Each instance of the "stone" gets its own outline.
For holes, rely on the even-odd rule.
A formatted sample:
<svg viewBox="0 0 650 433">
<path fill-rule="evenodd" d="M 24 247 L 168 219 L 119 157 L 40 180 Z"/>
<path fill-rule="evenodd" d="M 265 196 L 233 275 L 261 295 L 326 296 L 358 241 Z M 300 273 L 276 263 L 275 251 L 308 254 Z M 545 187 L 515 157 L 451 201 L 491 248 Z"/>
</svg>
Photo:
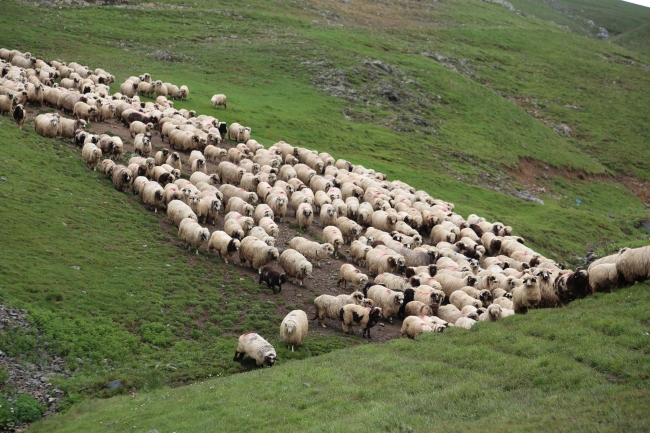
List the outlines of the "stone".
<svg viewBox="0 0 650 433">
<path fill-rule="evenodd" d="M 114 380 L 114 381 L 109 382 L 108 386 L 110 390 L 113 390 L 118 389 L 123 387 L 122 383 L 118 380 Z"/>
<path fill-rule="evenodd" d="M 83 359 L 80 358 L 76 358 L 77 363 L 81 365 L 83 365 L 84 362 Z"/>
<path fill-rule="evenodd" d="M 168 62 L 172 61 L 172 57 L 171 53 L 167 50 L 158 50 L 153 53 L 153 55 L 156 59 L 160 61 L 164 61 Z"/>
<path fill-rule="evenodd" d="M 0 180 L 3 182 L 7 182 L 7 178 L 5 176 L 1 176 L 3 177 L 0 177 Z"/>
<path fill-rule="evenodd" d="M 72 269 L 76 270 L 80 270 L 81 268 L 78 266 L 71 266 Z"/>
<path fill-rule="evenodd" d="M 614 214 L 609 213 L 606 215 L 610 218 L 615 218 Z"/>
</svg>

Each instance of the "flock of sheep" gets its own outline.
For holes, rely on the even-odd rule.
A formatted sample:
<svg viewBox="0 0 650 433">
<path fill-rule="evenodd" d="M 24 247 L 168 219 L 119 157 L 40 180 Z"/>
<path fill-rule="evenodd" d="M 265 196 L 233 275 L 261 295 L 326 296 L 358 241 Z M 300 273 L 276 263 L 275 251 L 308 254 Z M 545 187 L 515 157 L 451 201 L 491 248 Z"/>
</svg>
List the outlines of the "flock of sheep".
<svg viewBox="0 0 650 433">
<path fill-rule="evenodd" d="M 650 278 L 650 246 L 633 249 L 626 248 L 592 263 L 588 269 L 569 270 L 529 248 L 521 237 L 513 236 L 511 227 L 472 214 L 465 218 L 454 212 L 454 205 L 398 180 L 388 181 L 385 174 L 315 151 L 280 141 L 267 149 L 249 136 L 252 130 L 237 123 L 228 125 L 211 116 L 174 108 L 168 97 L 187 98 L 188 88 L 152 80 L 149 74 L 130 78 L 120 85 L 120 93 L 111 94 L 108 86 L 115 78 L 101 69 L 93 70 L 75 63 L 47 62 L 25 53 L 1 49 L 0 112 L 15 115 L 17 106 L 46 104 L 76 116 L 72 120 L 55 113 L 37 115 L 34 129 L 45 137 L 66 137 L 82 149 L 82 157 L 89 168 L 99 169 L 121 191 L 133 190 L 148 207 L 166 212 L 169 220 L 178 227 L 178 236 L 187 247 L 198 251 L 204 244 L 228 262 L 235 254 L 259 273 L 260 281 L 274 290 L 291 279 L 301 285 L 320 262 L 346 248 L 351 262 L 341 265 L 338 284 L 354 292 L 338 296 L 322 295 L 314 300 L 315 318 L 325 328 L 325 318 L 340 321 L 346 333 L 360 326 L 363 337 L 370 338 L 370 329 L 382 320 L 392 322 L 394 316 L 402 320 L 401 335 L 414 338 L 424 332 L 440 332 L 450 325 L 469 329 L 478 321 L 494 321 L 535 308 L 559 307 L 594 292 L 606 292 Z M 116 117 L 127 125 L 134 141 L 135 154 L 126 165 L 119 164 L 124 145 L 118 136 L 89 134 L 84 128 L 90 120 L 100 121 Z M 259 365 L 273 365 L 277 357 L 273 348 L 263 337 L 253 333 L 240 336 L 235 361 L 247 354 Z M 281 252 L 275 246 L 281 221 L 293 212 L 298 226 L 306 231 L 317 221 L 322 227 L 322 243 L 295 236 Z M 307 313 L 297 309 L 286 316 L 280 327 L 281 339 L 293 349 L 308 335 Z M 154 151 L 150 139 L 156 130 L 170 148 Z M 210 231 L 202 225 L 215 223 L 225 209 L 223 230 Z M 214 95 L 212 105 L 226 107 L 226 95 Z M 157 95 L 156 102 L 140 102 L 139 94 Z M 183 178 L 182 156 L 188 159 L 189 179 Z M 209 174 L 207 162 L 218 164 L 215 172 Z M 238 144 L 226 150 L 226 137 Z M 25 115 L 15 121 L 22 127 Z M 281 271 L 271 264 L 277 261 Z"/>
</svg>

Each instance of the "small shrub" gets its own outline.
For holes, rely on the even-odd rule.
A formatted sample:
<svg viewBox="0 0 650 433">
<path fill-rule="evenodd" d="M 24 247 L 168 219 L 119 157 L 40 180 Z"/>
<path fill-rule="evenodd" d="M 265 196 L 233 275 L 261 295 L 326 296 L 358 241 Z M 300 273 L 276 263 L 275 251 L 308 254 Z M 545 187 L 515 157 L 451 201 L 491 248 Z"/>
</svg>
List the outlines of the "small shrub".
<svg viewBox="0 0 650 433">
<path fill-rule="evenodd" d="M 5 399 L 0 396 L 0 430 L 7 430 L 15 425 L 17 420 L 15 413 L 14 415 L 13 406 Z"/>
<path fill-rule="evenodd" d="M 44 410 L 43 406 L 36 400 L 28 394 L 18 394 L 15 404 L 15 414 L 18 420 L 22 422 L 32 422 L 37 420 L 42 417 Z"/>
<path fill-rule="evenodd" d="M 0 389 L 3 387 L 9 378 L 9 374 L 4 368 L 0 367 Z"/>
<path fill-rule="evenodd" d="M 167 347 L 171 345 L 173 340 L 173 334 L 171 329 L 163 324 L 158 322 L 143 324 L 140 329 L 140 333 L 143 341 L 161 347 Z"/>
</svg>

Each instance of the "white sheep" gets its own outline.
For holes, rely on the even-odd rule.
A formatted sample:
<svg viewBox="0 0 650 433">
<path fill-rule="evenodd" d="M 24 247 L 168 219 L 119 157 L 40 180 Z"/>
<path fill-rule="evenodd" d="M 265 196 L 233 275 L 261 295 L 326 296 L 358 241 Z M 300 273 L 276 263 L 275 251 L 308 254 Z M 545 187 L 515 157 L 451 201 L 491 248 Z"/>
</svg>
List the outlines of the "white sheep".
<svg viewBox="0 0 650 433">
<path fill-rule="evenodd" d="M 34 122 L 35 130 L 38 134 L 44 137 L 51 138 L 56 137 L 61 135 L 61 128 L 60 119 L 58 114 L 41 114 L 36 117 Z"/>
<path fill-rule="evenodd" d="M 436 316 L 450 323 L 455 324 L 461 318 L 468 318 L 474 321 L 478 321 L 479 315 L 475 312 L 466 313 L 459 310 L 456 306 L 450 304 L 439 307 Z"/>
<path fill-rule="evenodd" d="M 253 216 L 254 220 L 256 224 L 263 218 L 266 217 L 273 219 L 274 219 L 274 215 L 273 211 L 269 205 L 265 204 L 260 204 L 254 209 Z"/>
<path fill-rule="evenodd" d="M 382 309 L 382 317 L 389 320 L 392 325 L 392 316 L 397 314 L 404 301 L 404 293 L 387 289 L 386 287 L 379 285 L 374 285 L 367 289 L 366 296 L 374 301 L 374 304 Z"/>
<path fill-rule="evenodd" d="M 536 306 L 541 300 L 541 293 L 537 278 L 538 277 L 528 274 L 524 276 L 522 285 L 514 289 L 512 303 L 513 301 L 513 308 L 516 314 L 523 314 L 527 313 L 528 309 Z"/>
<path fill-rule="evenodd" d="M 330 204 L 325 204 L 321 205 L 320 211 L 319 222 L 323 227 L 328 226 L 332 226 L 336 225 L 336 223 L 338 216 L 336 209 Z"/>
<path fill-rule="evenodd" d="M 82 119 L 89 123 L 90 118 L 94 118 L 97 113 L 97 107 L 88 105 L 84 102 L 80 101 L 74 104 L 73 113 L 77 120 Z"/>
<path fill-rule="evenodd" d="M 159 208 L 163 209 L 166 207 L 164 199 L 165 199 L 165 190 L 158 182 L 154 181 L 148 181 L 144 186 L 140 194 L 144 203 L 153 207 L 156 213 Z"/>
<path fill-rule="evenodd" d="M 417 316 L 410 316 L 404 319 L 400 332 L 402 338 L 406 336 L 411 339 L 417 338 L 420 334 L 430 332 L 441 332 L 445 328 L 437 324 L 432 326 Z"/>
<path fill-rule="evenodd" d="M 283 222 L 283 219 L 287 212 L 288 206 L 288 197 L 283 194 L 268 194 L 265 200 L 268 205 L 272 211 L 273 218 L 279 218 L 279 222 Z"/>
<path fill-rule="evenodd" d="M 95 172 L 100 162 L 102 155 L 102 151 L 95 144 L 91 143 L 86 143 L 82 150 L 82 157 L 88 168 L 92 168 Z"/>
<path fill-rule="evenodd" d="M 192 247 L 196 248 L 196 254 L 199 255 L 199 248 L 203 243 L 203 242 L 208 240 L 210 236 L 208 229 L 201 227 L 196 220 L 197 219 L 189 218 L 185 218 L 180 222 L 178 235 L 188 248 L 189 249 Z"/>
<path fill-rule="evenodd" d="M 215 94 L 211 99 L 211 103 L 215 108 L 219 106 L 224 106 L 222 107 L 227 108 L 227 99 L 226 95 L 222 94 Z"/>
<path fill-rule="evenodd" d="M 312 225 L 314 217 L 312 208 L 309 203 L 303 203 L 298 206 L 296 213 L 296 219 L 297 223 L 301 229 L 306 230 Z"/>
<path fill-rule="evenodd" d="M 341 285 L 342 282 L 345 289 L 348 282 L 353 286 L 355 290 L 358 290 L 364 285 L 368 282 L 368 276 L 364 274 L 359 270 L 352 265 L 346 263 L 341 266 L 339 273 L 339 278 L 336 285 Z"/>
<path fill-rule="evenodd" d="M 592 293 L 603 292 L 610 292 L 618 287 L 619 282 L 618 280 L 617 263 L 603 263 L 589 268 L 589 282 Z"/>
<path fill-rule="evenodd" d="M 363 294 L 357 291 L 349 295 L 344 295 L 340 297 L 328 295 L 322 295 L 314 299 L 315 315 L 312 320 L 318 320 L 319 324 L 324 328 L 326 327 L 324 321 L 326 318 L 333 319 L 340 319 L 340 311 L 344 306 L 349 304 L 362 305 L 364 302 L 364 298 Z"/>
<path fill-rule="evenodd" d="M 338 251 L 344 244 L 344 243 L 341 231 L 335 226 L 328 226 L 323 229 L 323 240 L 327 243 L 331 244 L 333 246 L 335 253 L 335 257 L 338 258 Z"/>
<path fill-rule="evenodd" d="M 241 214 L 249 217 L 253 217 L 255 210 L 252 205 L 248 203 L 244 200 L 238 197 L 230 197 L 228 201 L 225 209 L 226 213 L 233 212 L 237 212 Z"/>
<path fill-rule="evenodd" d="M 197 216 L 187 204 L 182 201 L 178 200 L 173 200 L 167 204 L 167 213 L 168 219 L 176 225 L 179 226 L 182 220 L 187 218 L 191 218 L 197 221 Z M 115 177 L 115 170 L 114 175 Z"/>
<path fill-rule="evenodd" d="M 267 233 L 268 234 L 276 239 L 278 239 L 279 235 L 279 228 L 277 224 L 272 220 L 269 218 L 262 218 L 258 223 L 259 226 L 264 229 Z"/>
<path fill-rule="evenodd" d="M 241 244 L 239 240 L 231 237 L 223 231 L 214 231 L 210 237 L 208 244 L 208 252 L 215 250 L 221 258 L 223 258 L 225 263 L 228 263 L 228 258 L 231 258 L 239 249 Z"/>
<path fill-rule="evenodd" d="M 500 305 L 496 304 L 493 304 L 488 307 L 486 312 L 482 313 L 479 317 L 479 321 L 484 322 L 495 322 L 500 320 L 502 313 L 502 309 Z"/>
<path fill-rule="evenodd" d="M 301 310 L 293 310 L 286 315 L 280 326 L 280 337 L 284 343 L 291 347 L 292 352 L 294 352 L 294 346 L 301 345 L 303 339 L 307 336 L 308 330 L 308 318 L 305 312 Z"/>
<path fill-rule="evenodd" d="M 152 146 L 150 138 L 144 134 L 137 134 L 134 140 L 134 144 L 135 154 L 140 155 L 144 157 L 148 157 L 152 151 Z"/>
<path fill-rule="evenodd" d="M 255 226 L 248 232 L 248 236 L 252 236 L 257 238 L 257 239 L 261 240 L 270 246 L 275 246 L 275 241 L 277 240 L 273 237 L 267 234 L 265 230 L 261 227 L 257 226 Z"/>
<path fill-rule="evenodd" d="M 269 246 L 259 239 L 252 237 L 246 237 L 241 241 L 240 252 L 239 251 L 240 263 L 243 265 L 246 261 L 250 262 L 252 268 L 261 273 L 261 268 L 272 261 L 277 260 L 279 256 L 278 250 L 274 247 Z"/>
<path fill-rule="evenodd" d="M 385 272 L 398 273 L 400 268 L 400 264 L 401 262 L 403 267 L 403 256 L 397 255 L 396 253 L 392 254 L 378 248 L 374 248 L 366 254 L 366 264 L 369 272 L 374 275 L 378 275 Z"/>
<path fill-rule="evenodd" d="M 239 337 L 238 344 L 233 361 L 237 362 L 242 360 L 245 355 L 247 355 L 256 361 L 256 365 L 259 367 L 267 366 L 272 367 L 277 360 L 277 356 L 275 350 L 272 345 L 259 335 L 255 333 L 248 333 Z"/>
<path fill-rule="evenodd" d="M 304 283 L 304 279 L 310 277 L 312 273 L 312 265 L 304 256 L 294 249 L 288 248 L 282 252 L 279 258 L 279 262 L 282 268 L 286 273 L 288 278 L 293 278 L 300 281 L 301 287 Z"/>
<path fill-rule="evenodd" d="M 351 243 L 349 256 L 356 264 L 360 265 L 365 266 L 366 262 L 366 256 L 368 252 L 372 249 L 372 247 L 358 240 L 356 240 Z"/>
<path fill-rule="evenodd" d="M 369 330 L 377 324 L 382 315 L 382 309 L 379 307 L 365 307 L 357 305 L 346 305 L 339 311 L 339 318 L 341 319 L 343 327 L 343 331 L 347 333 L 354 333 L 354 326 L 359 326 L 363 329 L 362 338 L 371 338 Z"/>
<path fill-rule="evenodd" d="M 477 308 L 481 308 L 483 306 L 482 302 L 474 298 L 461 290 L 457 290 L 452 293 L 449 297 L 449 302 L 455 306 L 460 309 L 467 305 L 471 305 Z"/>
<path fill-rule="evenodd" d="M 309 259 L 316 262 L 317 267 L 321 267 L 320 262 L 330 255 L 334 253 L 334 248 L 331 244 L 327 243 L 320 244 L 317 242 L 310 241 L 302 237 L 296 236 L 290 240 L 287 246 L 299 252 Z"/>
<path fill-rule="evenodd" d="M 206 223 L 211 219 L 212 221 L 212 226 L 216 225 L 216 221 L 218 217 L 222 204 L 220 200 L 213 194 L 208 191 L 205 195 L 202 193 L 199 200 L 198 204 L 196 206 L 196 212 L 199 222 Z"/>
<path fill-rule="evenodd" d="M 356 239 L 361 235 L 362 227 L 352 220 L 344 216 L 339 216 L 336 221 L 336 226 L 341 232 L 343 236 L 344 242 L 349 243 Z"/>
<path fill-rule="evenodd" d="M 617 271 L 628 285 L 631 285 L 638 281 L 641 282 L 650 279 L 650 245 L 638 248 L 628 249 L 619 254 L 616 260 L 616 267 Z"/>
</svg>

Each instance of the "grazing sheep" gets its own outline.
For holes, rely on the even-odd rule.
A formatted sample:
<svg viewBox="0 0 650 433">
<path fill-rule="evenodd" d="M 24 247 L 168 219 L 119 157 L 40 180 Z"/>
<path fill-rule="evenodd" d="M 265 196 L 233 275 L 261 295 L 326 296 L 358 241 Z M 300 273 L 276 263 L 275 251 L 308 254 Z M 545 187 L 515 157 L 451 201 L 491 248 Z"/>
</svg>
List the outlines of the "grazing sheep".
<svg viewBox="0 0 650 433">
<path fill-rule="evenodd" d="M 191 218 L 185 218 L 180 222 L 178 236 L 184 242 L 188 249 L 192 247 L 196 248 L 196 254 L 199 255 L 199 247 L 211 237 L 208 229 L 201 227 L 195 219 L 190 217 Z"/>
<path fill-rule="evenodd" d="M 382 311 L 383 311 L 382 316 L 392 324 L 392 316 L 397 314 L 401 305 L 404 303 L 404 293 L 387 289 L 386 287 L 379 285 L 374 285 L 369 288 L 364 293 L 366 297 L 372 299 L 377 306 L 381 307 Z"/>
<path fill-rule="evenodd" d="M 467 305 L 471 305 L 477 308 L 481 308 L 483 306 L 482 302 L 474 298 L 461 290 L 457 290 L 452 293 L 449 297 L 449 302 L 454 305 L 458 308 L 461 309 Z"/>
<path fill-rule="evenodd" d="M 215 94 L 211 99 L 211 103 L 213 106 L 215 108 L 219 106 L 224 106 L 224 108 L 227 108 L 227 99 L 226 95 L 222 94 Z"/>
<path fill-rule="evenodd" d="M 291 347 L 292 352 L 294 352 L 294 346 L 301 345 L 303 339 L 307 336 L 308 330 L 308 319 L 306 313 L 301 310 L 293 310 L 284 318 L 280 326 L 280 335 L 283 342 Z"/>
<path fill-rule="evenodd" d="M 343 331 L 346 333 L 354 333 L 354 326 L 360 326 L 362 329 L 362 338 L 366 338 L 371 339 L 370 330 L 373 327 L 377 324 L 382 315 L 382 309 L 378 307 L 365 307 L 357 305 L 349 304 L 340 309 L 339 316 L 343 324 Z"/>
<path fill-rule="evenodd" d="M 82 157 L 88 168 L 92 168 L 95 172 L 100 162 L 102 155 L 102 151 L 95 144 L 91 143 L 86 143 L 82 150 Z"/>
<path fill-rule="evenodd" d="M 268 234 L 276 239 L 278 239 L 279 235 L 279 228 L 275 222 L 269 218 L 263 218 L 258 222 L 258 226 L 259 226 L 265 230 L 267 234 Z"/>
<path fill-rule="evenodd" d="M 346 263 L 341 266 L 339 274 L 339 278 L 337 282 L 337 286 L 343 283 L 343 287 L 346 288 L 348 282 L 353 286 L 355 290 L 358 290 L 364 285 L 368 282 L 368 276 L 364 274 L 359 270 L 352 265 Z"/>
<path fill-rule="evenodd" d="M 277 356 L 275 350 L 272 345 L 259 335 L 255 333 L 248 333 L 239 337 L 238 345 L 236 351 L 233 361 L 238 362 L 242 360 L 245 355 L 247 355 L 255 360 L 258 367 L 267 366 L 271 368 L 277 359 Z"/>
<path fill-rule="evenodd" d="M 502 313 L 502 309 L 500 305 L 496 304 L 493 304 L 488 307 L 486 312 L 482 313 L 479 317 L 479 321 L 484 322 L 495 322 L 500 320 Z"/>
<path fill-rule="evenodd" d="M 304 256 L 294 249 L 288 248 L 282 252 L 279 258 L 279 262 L 282 268 L 286 273 L 288 278 L 293 278 L 300 281 L 300 285 L 302 286 L 305 278 L 310 277 L 312 272 L 312 265 Z"/>
<path fill-rule="evenodd" d="M 115 162 L 110 159 L 104 159 L 101 164 L 101 171 L 104 176 L 108 178 L 110 178 L 114 169 L 116 165 Z"/>
<path fill-rule="evenodd" d="M 521 285 L 514 289 L 512 303 L 513 301 L 513 308 L 516 314 L 523 314 L 527 313 L 529 308 L 535 307 L 541 300 L 541 291 L 536 276 L 530 275 L 524 275 L 523 282 Z"/>
<path fill-rule="evenodd" d="M 182 220 L 187 218 L 191 218 L 197 221 L 197 216 L 187 204 L 182 201 L 178 200 L 173 200 L 167 204 L 167 214 L 169 221 L 179 226 Z"/>
<path fill-rule="evenodd" d="M 309 203 L 303 203 L 298 206 L 296 213 L 296 221 L 300 228 L 306 231 L 312 224 L 314 219 L 312 207 Z"/>
<path fill-rule="evenodd" d="M 564 306 L 569 302 L 574 300 L 583 298 L 590 293 L 589 280 L 589 276 L 588 272 L 580 267 L 579 267 L 573 272 L 565 271 L 554 280 L 553 283 L 554 291 L 557 296 L 558 302 L 558 306 Z M 514 299 L 514 292 L 513 294 L 513 301 Z"/>
<path fill-rule="evenodd" d="M 328 226 L 323 229 L 323 240 L 327 243 L 331 244 L 333 246 L 335 253 L 335 257 L 338 258 L 338 251 L 344 244 L 342 234 L 338 228 L 334 226 Z"/>
<path fill-rule="evenodd" d="M 320 244 L 317 242 L 310 241 L 302 237 L 296 236 L 290 240 L 287 246 L 301 253 L 308 259 L 316 262 L 316 267 L 321 267 L 320 262 L 330 255 L 334 253 L 334 248 L 331 244 L 327 243 Z"/>
<path fill-rule="evenodd" d="M 345 243 L 350 243 L 354 240 L 358 238 L 362 231 L 362 227 L 352 220 L 344 216 L 339 216 L 336 221 L 336 226 L 341 232 L 343 236 Z"/>
<path fill-rule="evenodd" d="M 249 231 L 248 236 L 251 236 L 255 237 L 260 240 L 264 241 L 267 245 L 271 246 L 275 246 L 275 242 L 276 240 L 273 236 L 268 235 L 264 229 L 258 226 L 255 226 Z"/>
<path fill-rule="evenodd" d="M 278 250 L 274 247 L 269 246 L 259 239 L 252 237 L 245 237 L 241 243 L 239 255 L 242 266 L 246 261 L 250 262 L 252 268 L 261 273 L 261 268 L 272 261 L 277 260 L 279 256 Z"/>
<path fill-rule="evenodd" d="M 116 165 L 113 170 L 112 175 L 112 182 L 115 188 L 119 191 L 124 192 L 130 187 L 133 180 L 133 175 L 131 171 L 126 167 L 122 165 Z"/>
<path fill-rule="evenodd" d="M 426 322 L 422 319 L 414 315 L 412 315 L 404 319 L 400 332 L 402 338 L 406 336 L 411 339 L 417 338 L 420 334 L 430 332 L 441 332 L 445 329 L 442 325 L 434 324 L 433 326 Z"/>
<path fill-rule="evenodd" d="M 266 282 L 268 288 L 272 289 L 275 295 L 275 286 L 279 287 L 278 288 L 278 292 L 282 291 L 281 290 L 281 285 L 287 282 L 287 275 L 276 271 L 270 266 L 266 266 L 261 269 L 260 278 L 258 284 L 262 284 L 262 282 Z"/>
<path fill-rule="evenodd" d="M 349 295 L 343 295 L 339 297 L 328 295 L 321 295 L 314 300 L 315 314 L 314 318 L 311 320 L 318 320 L 319 324 L 324 328 L 326 327 L 324 321 L 326 318 L 333 319 L 340 319 L 340 311 L 345 305 L 352 304 L 361 306 L 364 302 L 364 297 L 362 293 L 357 291 Z"/>
<path fill-rule="evenodd" d="M 5 95 L 0 94 L 0 114 L 5 115 L 12 111 L 17 101 L 13 93 L 9 93 Z M 41 115 L 37 117 L 45 116 L 46 115 Z"/>
<path fill-rule="evenodd" d="M 241 240 L 245 238 L 245 232 L 242 227 L 240 223 L 235 219 L 225 221 L 224 226 L 224 230 L 226 234 L 236 239 Z"/>
</svg>

